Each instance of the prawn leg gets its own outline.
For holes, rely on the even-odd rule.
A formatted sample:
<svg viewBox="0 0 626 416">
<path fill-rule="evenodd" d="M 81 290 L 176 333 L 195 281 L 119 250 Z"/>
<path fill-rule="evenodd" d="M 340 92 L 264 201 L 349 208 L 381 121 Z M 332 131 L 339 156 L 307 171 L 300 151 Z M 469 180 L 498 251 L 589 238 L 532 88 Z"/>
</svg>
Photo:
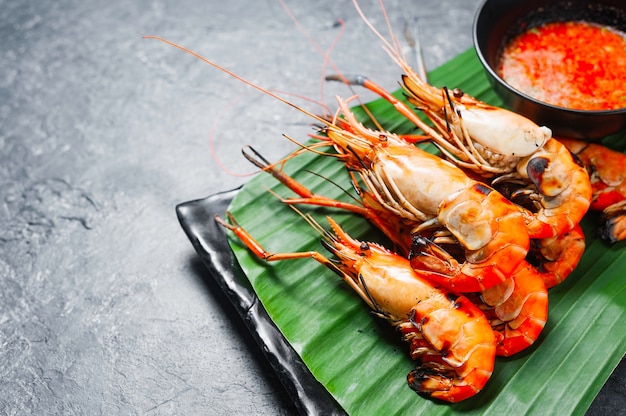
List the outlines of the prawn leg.
<svg viewBox="0 0 626 416">
<path fill-rule="evenodd" d="M 259 152 L 249 146 L 250 151 L 255 155 L 243 152 L 244 156 L 253 164 L 271 175 L 299 197 L 280 198 L 281 202 L 290 205 L 309 205 L 341 209 L 362 216 L 386 235 L 403 254 L 407 254 L 411 238 L 410 233 L 411 227 L 402 221 L 390 216 L 381 205 L 377 203 L 375 197 L 359 186 L 355 178 L 351 176 L 352 185 L 361 199 L 361 204 L 336 200 L 313 192 L 303 184 L 268 162 Z"/>
<path fill-rule="evenodd" d="M 229 222 L 227 222 L 217 215 L 214 219 L 217 223 L 234 233 L 242 243 L 244 243 L 249 250 L 259 258 L 269 262 L 273 261 L 288 260 L 307 258 L 311 258 L 325 265 L 332 262 L 316 251 L 284 253 L 275 253 L 266 251 L 261 244 L 250 235 L 245 229 L 240 226 L 230 212 L 226 213 Z"/>
<path fill-rule="evenodd" d="M 401 137 L 409 142 L 431 141 L 433 137 L 439 137 L 439 133 L 419 117 L 405 102 L 398 99 L 394 95 L 363 75 L 354 75 L 350 76 L 344 75 L 328 75 L 325 79 L 331 81 L 338 81 L 343 82 L 348 85 L 354 85 L 363 87 L 378 95 L 392 105 L 394 109 L 419 128 L 426 133 L 426 136 L 408 136 L 402 135 Z M 436 143 L 447 143 L 442 138 Z"/>
</svg>

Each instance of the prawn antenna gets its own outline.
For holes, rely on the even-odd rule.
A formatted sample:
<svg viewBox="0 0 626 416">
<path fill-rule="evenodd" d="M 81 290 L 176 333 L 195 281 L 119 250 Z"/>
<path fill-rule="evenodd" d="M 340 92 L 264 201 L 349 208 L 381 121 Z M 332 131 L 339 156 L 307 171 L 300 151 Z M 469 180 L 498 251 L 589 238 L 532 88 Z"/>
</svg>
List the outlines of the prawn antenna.
<svg viewBox="0 0 626 416">
<path fill-rule="evenodd" d="M 355 202 L 361 205 L 361 201 L 360 201 L 346 189 L 331 179 L 316 172 L 312 171 L 308 169 L 303 170 L 308 173 L 318 177 L 333 185 Z M 356 186 L 353 182 L 353 189 L 356 189 Z"/>
<path fill-rule="evenodd" d="M 304 114 L 325 125 L 329 124 L 327 120 L 309 111 L 266 89 L 247 80 L 224 67 L 185 47 L 161 37 L 148 35 L 149 36 L 144 36 L 144 39 L 153 39 L 165 43 L 193 56 L 203 62 L 209 65 L 239 81 L 291 107 Z"/>
</svg>

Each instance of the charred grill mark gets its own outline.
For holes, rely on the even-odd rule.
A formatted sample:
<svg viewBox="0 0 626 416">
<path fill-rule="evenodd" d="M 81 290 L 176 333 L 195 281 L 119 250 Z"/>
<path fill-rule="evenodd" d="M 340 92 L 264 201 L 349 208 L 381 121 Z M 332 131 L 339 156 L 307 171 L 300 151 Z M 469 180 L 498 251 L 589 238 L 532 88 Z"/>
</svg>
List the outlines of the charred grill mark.
<svg viewBox="0 0 626 416">
<path fill-rule="evenodd" d="M 481 183 L 478 183 L 478 182 L 473 185 L 473 189 L 474 189 L 479 192 L 486 196 L 487 195 L 489 195 L 493 190 L 493 189 Z"/>
<path fill-rule="evenodd" d="M 448 292 L 446 295 L 446 298 L 451 302 L 456 302 L 456 301 L 459 297 L 459 295 L 452 293 Z"/>
<path fill-rule="evenodd" d="M 541 183 L 543 179 L 543 176 L 549 165 L 549 159 L 542 157 L 537 157 L 531 159 L 528 163 L 527 168 L 527 172 L 530 179 L 536 186 Z"/>
</svg>

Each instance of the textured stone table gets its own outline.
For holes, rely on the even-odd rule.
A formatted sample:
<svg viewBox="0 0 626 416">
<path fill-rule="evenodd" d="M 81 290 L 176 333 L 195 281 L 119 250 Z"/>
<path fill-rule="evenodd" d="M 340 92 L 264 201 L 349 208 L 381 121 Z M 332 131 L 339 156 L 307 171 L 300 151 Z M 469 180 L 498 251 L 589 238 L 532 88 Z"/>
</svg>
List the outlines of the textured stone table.
<svg viewBox="0 0 626 416">
<path fill-rule="evenodd" d="M 14 415 L 43 414 L 118 415 L 141 414 L 292 414 L 295 409 L 262 354 L 193 251 L 174 215 L 175 204 L 237 187 L 248 179 L 229 174 L 212 159 L 210 138 L 213 134 L 215 151 L 224 166 L 239 173 L 251 171 L 238 152 L 243 144 L 254 144 L 272 159 L 286 152 L 280 133 L 301 137 L 309 132 L 308 120 L 172 48 L 141 36 L 159 35 L 188 46 L 266 87 L 320 99 L 332 104 L 333 89 L 346 96 L 345 88 L 322 83 L 323 59 L 276 0 L 258 1 L 124 1 L 92 2 L 61 0 L 54 2 L 1 2 L 0 13 L 0 241 L 0 414 Z M 345 21 L 345 30 L 332 55 L 332 62 L 345 73 L 364 73 L 391 89 L 397 87 L 398 71 L 360 20 L 349 1 L 290 2 L 293 14 L 325 51 L 339 34 L 338 19 Z M 388 1 L 390 20 L 399 28 L 407 18 L 419 17 L 427 68 L 433 69 L 471 46 L 471 25 L 479 0 Z M 596 415 L 624 403 L 624 372 L 614 378 L 592 410 Z M 363 5 L 376 24 L 384 23 L 374 1 Z"/>
</svg>

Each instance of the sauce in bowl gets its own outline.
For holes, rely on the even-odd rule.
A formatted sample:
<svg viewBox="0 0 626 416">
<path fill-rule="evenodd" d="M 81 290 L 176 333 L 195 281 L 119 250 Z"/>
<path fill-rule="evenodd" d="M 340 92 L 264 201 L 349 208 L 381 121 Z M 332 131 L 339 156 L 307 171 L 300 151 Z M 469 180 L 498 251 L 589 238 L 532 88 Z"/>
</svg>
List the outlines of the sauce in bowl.
<svg viewBox="0 0 626 416">
<path fill-rule="evenodd" d="M 498 73 L 508 84 L 525 94 L 549 104 L 567 108 L 583 110 L 612 110 L 626 107 L 626 34 L 608 27 L 580 21 L 549 23 L 530 29 L 513 39 L 503 51 L 499 61 Z"/>
</svg>

